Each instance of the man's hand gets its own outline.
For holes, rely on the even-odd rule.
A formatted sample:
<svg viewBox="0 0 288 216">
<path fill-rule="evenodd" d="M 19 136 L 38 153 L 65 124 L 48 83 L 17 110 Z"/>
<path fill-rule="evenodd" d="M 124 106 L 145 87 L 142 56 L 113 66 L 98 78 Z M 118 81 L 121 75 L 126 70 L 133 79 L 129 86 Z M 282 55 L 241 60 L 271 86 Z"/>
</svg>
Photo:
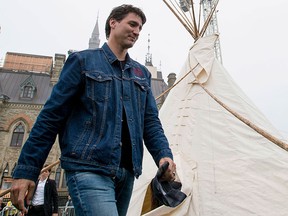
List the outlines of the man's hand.
<svg viewBox="0 0 288 216">
<path fill-rule="evenodd" d="M 159 161 L 159 167 L 161 167 L 166 161 L 169 162 L 169 165 L 166 171 L 163 176 L 162 175 L 161 181 L 174 181 L 176 177 L 176 165 L 172 159 L 167 157 L 163 158 Z"/>
<path fill-rule="evenodd" d="M 25 179 L 14 179 L 12 183 L 11 190 L 11 200 L 13 205 L 23 214 L 27 214 L 28 211 L 25 205 L 25 204 L 30 205 L 32 200 L 35 187 L 35 182 L 31 180 Z"/>
</svg>

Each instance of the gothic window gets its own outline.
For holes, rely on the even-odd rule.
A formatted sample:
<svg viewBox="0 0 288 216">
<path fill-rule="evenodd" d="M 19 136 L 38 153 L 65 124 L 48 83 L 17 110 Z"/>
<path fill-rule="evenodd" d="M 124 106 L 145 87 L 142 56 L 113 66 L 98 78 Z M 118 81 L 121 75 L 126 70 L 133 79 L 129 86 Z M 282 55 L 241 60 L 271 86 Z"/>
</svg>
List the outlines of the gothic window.
<svg viewBox="0 0 288 216">
<path fill-rule="evenodd" d="M 57 167 L 55 177 L 56 187 L 59 188 L 61 176 L 61 166 L 58 166 L 58 169 Z"/>
<path fill-rule="evenodd" d="M 64 174 L 63 172 L 62 185 L 61 187 L 63 188 L 67 188 L 66 179 L 66 174 L 64 170 L 63 169 Z"/>
<path fill-rule="evenodd" d="M 20 86 L 21 90 L 20 99 L 27 100 L 32 100 L 34 96 L 36 93 L 36 86 L 34 81 L 32 77 L 32 75 L 28 77 Z"/>
<path fill-rule="evenodd" d="M 24 86 L 23 91 L 23 96 L 21 97 L 26 98 L 33 98 L 33 87 L 31 86 Z"/>
<path fill-rule="evenodd" d="M 23 142 L 24 136 L 25 128 L 23 124 L 23 123 L 19 122 L 21 123 L 18 123 L 13 131 L 12 137 L 10 145 L 12 147 L 21 147 Z"/>
<path fill-rule="evenodd" d="M 21 87 L 21 96 L 20 94 L 21 99 L 26 99 L 30 100 L 33 99 L 35 90 L 35 87 L 30 84 L 28 84 L 26 85 Z"/>
<path fill-rule="evenodd" d="M 58 189 L 65 188 L 63 189 L 67 188 L 66 182 L 66 178 L 65 171 L 60 167 L 62 166 L 58 166 L 58 168 L 56 169 L 55 178 L 56 186 Z"/>
</svg>

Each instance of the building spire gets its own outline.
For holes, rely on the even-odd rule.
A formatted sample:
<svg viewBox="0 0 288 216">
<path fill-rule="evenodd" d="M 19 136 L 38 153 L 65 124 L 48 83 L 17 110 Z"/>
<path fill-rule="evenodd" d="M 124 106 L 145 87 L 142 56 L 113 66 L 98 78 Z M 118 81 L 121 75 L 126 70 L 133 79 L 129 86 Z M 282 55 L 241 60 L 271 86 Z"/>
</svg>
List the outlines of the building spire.
<svg viewBox="0 0 288 216">
<path fill-rule="evenodd" d="M 100 42 L 100 38 L 98 21 L 99 17 L 99 11 L 97 15 L 97 20 L 93 31 L 90 39 L 89 40 L 89 49 L 92 49 L 99 48 Z"/>
<path fill-rule="evenodd" d="M 145 66 L 153 66 L 152 61 L 152 54 L 150 52 L 150 34 L 148 34 L 148 51 L 145 58 Z"/>
</svg>

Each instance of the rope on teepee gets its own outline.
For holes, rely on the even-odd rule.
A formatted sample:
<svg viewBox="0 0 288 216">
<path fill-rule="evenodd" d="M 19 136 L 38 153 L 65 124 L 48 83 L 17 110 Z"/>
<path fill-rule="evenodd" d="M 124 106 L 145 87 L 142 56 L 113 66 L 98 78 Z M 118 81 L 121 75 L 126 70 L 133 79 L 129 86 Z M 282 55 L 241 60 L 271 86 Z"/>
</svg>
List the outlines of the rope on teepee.
<svg viewBox="0 0 288 216">
<path fill-rule="evenodd" d="M 154 99 L 157 100 L 163 96 L 165 94 L 171 90 L 178 84 L 190 73 L 199 65 L 197 64 L 196 66 L 191 69 L 178 81 L 169 88 L 163 92 L 158 96 Z"/>
<path fill-rule="evenodd" d="M 288 144 L 279 139 L 256 125 L 246 118 L 242 116 L 238 113 L 233 110 L 221 101 L 213 94 L 201 83 L 193 72 L 193 70 L 200 64 L 198 63 L 191 69 L 178 81 L 172 86 L 155 99 L 156 100 L 171 90 L 177 85 L 185 78 L 186 78 L 188 74 L 192 72 L 193 76 L 194 74 L 195 81 L 193 81 L 193 84 L 199 84 L 205 92 L 219 104 L 225 109 L 241 121 L 258 133 L 270 141 L 277 145 L 281 148 L 287 151 L 288 151 Z"/>
<path fill-rule="evenodd" d="M 219 104 L 229 112 L 241 121 L 251 128 L 264 137 L 270 141 L 277 145 L 281 148 L 287 151 L 288 151 L 288 144 L 279 139 L 256 125 L 246 118 L 242 116 L 238 113 L 233 110 L 221 101 L 214 95 L 201 83 L 199 81 L 194 73 L 193 74 L 195 78 L 196 82 L 194 82 L 192 83 L 199 84 L 202 88 L 203 90 Z"/>
</svg>

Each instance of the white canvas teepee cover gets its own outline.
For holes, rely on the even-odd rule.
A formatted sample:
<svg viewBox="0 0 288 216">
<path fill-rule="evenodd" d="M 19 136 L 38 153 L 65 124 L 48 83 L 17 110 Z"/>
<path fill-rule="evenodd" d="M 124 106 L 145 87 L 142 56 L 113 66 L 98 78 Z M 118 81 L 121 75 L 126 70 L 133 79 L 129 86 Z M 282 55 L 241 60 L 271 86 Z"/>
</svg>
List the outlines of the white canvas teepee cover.
<svg viewBox="0 0 288 216">
<path fill-rule="evenodd" d="M 288 206 L 286 202 L 288 198 L 288 153 L 284 150 L 268 140 L 235 117 L 221 106 L 204 91 L 199 85 L 194 83 L 195 79 L 194 74 L 207 89 L 225 104 L 238 113 L 274 136 L 280 138 L 281 136 L 235 83 L 224 68 L 214 57 L 214 43 L 218 36 L 214 35 L 197 40 L 191 49 L 182 71 L 178 76 L 178 81 L 194 67 L 193 71 L 171 90 L 160 112 L 160 117 L 174 155 L 177 166 L 177 174 L 183 186 L 182 191 L 186 193 L 187 197 L 182 204 L 175 208 L 162 206 L 144 215 L 155 216 L 167 215 L 174 216 L 276 216 L 288 216 Z M 145 152 L 143 164 L 144 168 L 143 174 L 135 183 L 134 190 L 128 213 L 129 216 L 140 216 L 146 191 L 151 180 L 155 175 L 157 168 L 148 152 Z"/>
</svg>

